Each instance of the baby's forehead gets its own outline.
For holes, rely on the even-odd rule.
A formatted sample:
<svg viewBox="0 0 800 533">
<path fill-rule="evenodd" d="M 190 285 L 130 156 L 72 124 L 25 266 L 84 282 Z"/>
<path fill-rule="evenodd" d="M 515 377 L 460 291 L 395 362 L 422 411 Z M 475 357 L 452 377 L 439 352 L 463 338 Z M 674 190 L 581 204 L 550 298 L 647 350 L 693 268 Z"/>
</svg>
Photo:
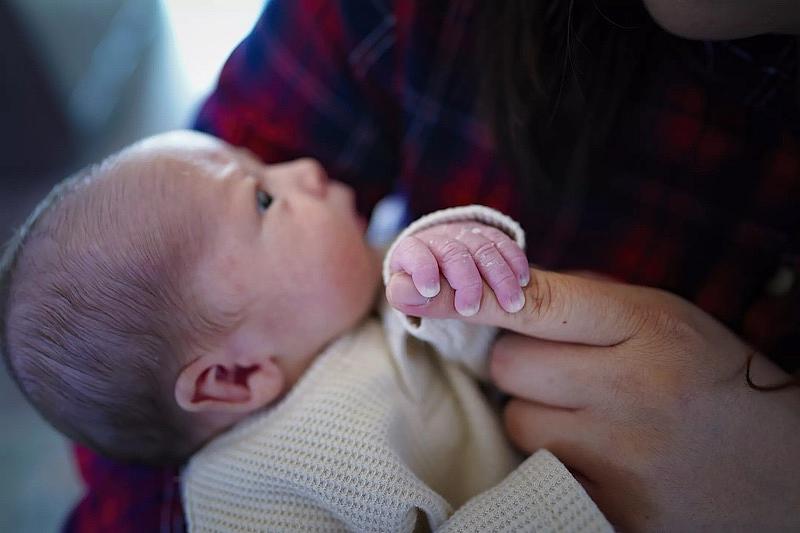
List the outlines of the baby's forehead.
<svg viewBox="0 0 800 533">
<path fill-rule="evenodd" d="M 212 136 L 198 132 L 186 130 L 180 130 L 161 133 L 144 139 L 131 146 L 135 149 L 172 149 L 195 150 L 208 150 L 223 149 L 230 148 L 227 144 Z"/>
<path fill-rule="evenodd" d="M 221 211 L 223 203 L 220 178 L 228 174 L 231 169 L 239 165 L 242 155 L 238 150 L 210 136 L 189 132 L 178 132 L 155 136 L 135 144 L 103 163 L 85 191 L 84 202 L 92 210 L 99 209 L 117 211 L 121 218 L 149 228 L 154 224 L 173 224 L 205 226 Z M 136 234 L 135 227 L 125 230 Z"/>
<path fill-rule="evenodd" d="M 113 174 L 112 186 L 118 186 L 123 188 L 145 190 L 149 194 L 184 194 L 190 189 L 200 192 L 208 189 L 208 184 L 201 178 L 216 178 L 230 171 L 231 167 L 241 164 L 242 154 L 236 149 L 210 136 L 186 132 L 159 135 L 137 143 L 121 153 L 114 163 L 114 167 L 108 174 Z"/>
<path fill-rule="evenodd" d="M 178 164 L 198 165 L 209 164 L 227 164 L 241 158 L 240 150 L 214 137 L 196 132 L 183 131 L 165 133 L 148 138 L 135 144 L 123 153 L 130 158 L 144 160 L 152 160 Z"/>
</svg>

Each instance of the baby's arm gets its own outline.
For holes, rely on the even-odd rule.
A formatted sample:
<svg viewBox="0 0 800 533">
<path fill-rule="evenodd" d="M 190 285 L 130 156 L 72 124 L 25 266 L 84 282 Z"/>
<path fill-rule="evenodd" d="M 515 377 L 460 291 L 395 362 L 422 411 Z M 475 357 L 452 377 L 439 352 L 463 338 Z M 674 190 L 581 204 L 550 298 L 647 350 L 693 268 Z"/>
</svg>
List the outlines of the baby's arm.
<svg viewBox="0 0 800 533">
<path fill-rule="evenodd" d="M 416 221 L 403 231 L 390 248 L 384 259 L 383 277 L 387 287 L 393 275 L 408 275 L 413 283 L 405 284 L 422 303 L 439 292 L 440 275 L 456 290 L 455 307 L 464 317 L 474 313 L 479 309 L 483 283 L 491 287 L 503 307 L 510 312 L 518 311 L 524 302 L 520 286 L 527 284 L 529 276 L 528 262 L 523 251 L 525 244 L 524 232 L 516 222 L 495 210 L 481 206 L 467 206 L 438 211 Z M 488 379 L 488 351 L 496 331 L 494 327 L 472 324 L 459 320 L 447 319 L 413 318 L 396 309 L 383 317 L 393 349 L 397 353 L 404 351 L 402 335 L 411 335 L 429 343 L 446 359 L 461 363 L 480 379 Z"/>
</svg>

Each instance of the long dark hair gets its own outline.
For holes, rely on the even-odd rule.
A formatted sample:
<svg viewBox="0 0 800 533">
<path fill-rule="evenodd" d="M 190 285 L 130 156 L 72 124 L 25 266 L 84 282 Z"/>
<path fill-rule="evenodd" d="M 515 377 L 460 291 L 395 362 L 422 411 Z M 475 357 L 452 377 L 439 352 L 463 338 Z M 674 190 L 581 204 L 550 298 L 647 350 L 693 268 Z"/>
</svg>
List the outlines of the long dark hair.
<svg viewBox="0 0 800 533">
<path fill-rule="evenodd" d="M 483 79 L 481 88 L 483 111 L 492 126 L 500 152 L 513 164 L 527 190 L 546 197 L 580 187 L 588 164 L 610 131 L 622 101 L 652 38 L 655 26 L 639 0 L 616 0 L 611 8 L 608 1 L 542 0 L 483 0 L 480 9 L 479 58 Z"/>
<path fill-rule="evenodd" d="M 521 177 L 522 192 L 529 204 L 580 195 L 586 186 L 589 165 L 603 155 L 603 146 L 611 132 L 623 102 L 630 94 L 632 83 L 641 73 L 646 55 L 664 43 L 665 33 L 659 30 L 639 0 L 482 0 L 479 15 L 480 25 L 478 58 L 483 76 L 481 90 L 482 111 L 491 125 L 500 154 L 506 157 Z M 746 382 L 754 390 L 771 391 L 800 386 L 800 374 L 779 384 L 757 384 L 751 378 L 752 354 L 746 362 Z"/>
</svg>

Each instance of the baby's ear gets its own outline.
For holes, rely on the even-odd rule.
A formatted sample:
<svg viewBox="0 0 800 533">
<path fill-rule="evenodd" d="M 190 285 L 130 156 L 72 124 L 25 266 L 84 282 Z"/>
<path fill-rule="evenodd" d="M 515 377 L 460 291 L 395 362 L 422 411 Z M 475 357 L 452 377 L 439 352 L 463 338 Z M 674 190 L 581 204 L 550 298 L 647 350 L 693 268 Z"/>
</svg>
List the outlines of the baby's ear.
<svg viewBox="0 0 800 533">
<path fill-rule="evenodd" d="M 273 358 L 266 357 L 255 363 L 246 366 L 225 360 L 215 354 L 206 354 L 197 359 L 181 370 L 176 381 L 174 392 L 177 403 L 185 411 L 197 413 L 230 413 L 247 414 L 267 405 L 277 399 L 283 391 L 285 380 L 283 372 Z"/>
</svg>

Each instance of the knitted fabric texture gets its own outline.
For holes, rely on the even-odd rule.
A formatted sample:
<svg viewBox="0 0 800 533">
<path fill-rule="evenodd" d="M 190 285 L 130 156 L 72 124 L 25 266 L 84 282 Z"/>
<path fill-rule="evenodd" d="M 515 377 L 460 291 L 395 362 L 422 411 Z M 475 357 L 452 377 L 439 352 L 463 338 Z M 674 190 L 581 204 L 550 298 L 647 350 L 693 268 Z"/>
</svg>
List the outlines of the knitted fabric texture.
<svg viewBox="0 0 800 533">
<path fill-rule="evenodd" d="M 379 321 L 371 319 L 355 332 L 336 342 L 316 361 L 286 398 L 272 410 L 257 415 L 215 440 L 193 457 L 183 475 L 183 493 L 186 517 L 191 531 L 340 531 L 411 532 L 423 524 L 433 530 L 468 531 L 496 530 L 515 531 L 611 531 L 609 524 L 566 468 L 547 452 L 539 452 L 514 469 L 519 460 L 505 440 L 495 413 L 487 406 L 474 382 L 459 366 L 422 354 L 413 355 L 417 378 L 424 377 L 422 402 L 407 395 L 400 385 Z"/>
</svg>

